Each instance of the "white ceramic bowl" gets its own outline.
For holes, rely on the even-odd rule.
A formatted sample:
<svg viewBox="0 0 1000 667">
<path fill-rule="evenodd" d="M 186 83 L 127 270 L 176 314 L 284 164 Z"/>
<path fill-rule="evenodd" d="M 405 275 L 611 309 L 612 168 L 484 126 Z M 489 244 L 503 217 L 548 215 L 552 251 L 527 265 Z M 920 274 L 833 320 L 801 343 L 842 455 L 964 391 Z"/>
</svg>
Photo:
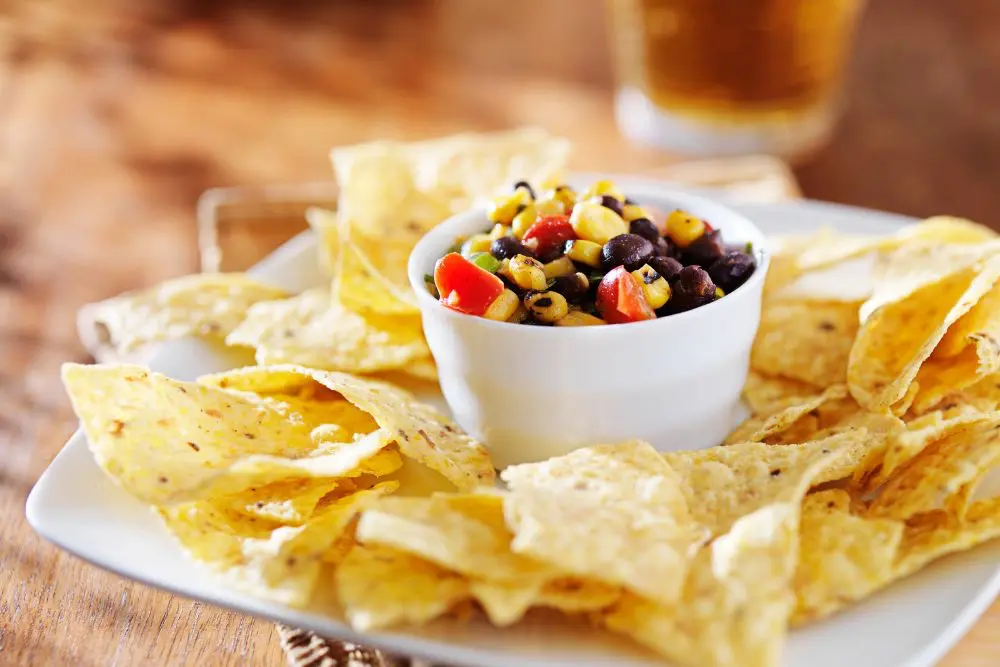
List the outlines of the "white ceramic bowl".
<svg viewBox="0 0 1000 667">
<path fill-rule="evenodd" d="M 455 312 L 441 305 L 425 288 L 424 277 L 457 238 L 489 229 L 484 210 L 473 210 L 454 216 L 432 230 L 417 244 L 408 261 L 409 280 L 418 295 L 425 335 L 438 366 L 442 391 L 457 421 L 465 430 L 488 445 L 497 467 L 549 458 L 582 446 L 640 438 L 663 450 L 702 448 L 718 444 L 732 427 L 748 370 L 750 347 L 758 326 L 763 283 L 769 260 L 763 234 L 745 217 L 715 201 L 663 188 L 630 189 L 626 194 L 641 203 L 667 212 L 678 207 L 711 222 L 727 243 L 752 242 L 759 267 L 744 285 L 718 301 L 684 313 L 645 322 L 589 327 L 538 327 L 499 322 Z"/>
</svg>

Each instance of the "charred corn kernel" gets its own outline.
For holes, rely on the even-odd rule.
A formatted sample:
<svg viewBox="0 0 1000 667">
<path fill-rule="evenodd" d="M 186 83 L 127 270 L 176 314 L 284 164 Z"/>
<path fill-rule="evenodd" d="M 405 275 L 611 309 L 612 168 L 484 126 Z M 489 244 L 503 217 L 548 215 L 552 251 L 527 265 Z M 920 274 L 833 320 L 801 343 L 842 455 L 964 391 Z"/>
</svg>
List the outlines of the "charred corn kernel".
<svg viewBox="0 0 1000 667">
<path fill-rule="evenodd" d="M 594 183 L 588 188 L 578 197 L 578 201 L 586 201 L 596 196 L 598 198 L 604 195 L 609 195 L 621 201 L 625 199 L 624 195 L 611 180 L 599 180 Z"/>
<path fill-rule="evenodd" d="M 544 291 L 531 294 L 524 301 L 526 308 L 535 320 L 545 323 L 553 323 L 566 316 L 568 312 L 568 304 L 564 296 L 554 291 Z"/>
<path fill-rule="evenodd" d="M 547 279 L 551 279 L 564 276 L 568 276 L 576 273 L 576 269 L 572 261 L 564 255 L 557 259 L 547 263 L 543 267 L 544 274 Z"/>
<path fill-rule="evenodd" d="M 511 280 L 521 288 L 527 290 L 544 290 L 547 284 L 547 280 L 541 263 L 534 259 L 520 254 L 509 260 L 509 276 Z"/>
<path fill-rule="evenodd" d="M 461 246 L 461 254 L 467 258 L 478 252 L 489 252 L 493 240 L 488 234 L 475 234 L 467 239 Z"/>
<path fill-rule="evenodd" d="M 555 326 L 589 326 L 606 324 L 606 321 L 593 315 L 577 310 L 572 310 L 566 315 L 555 322 Z"/>
<path fill-rule="evenodd" d="M 516 293 L 509 289 L 505 289 L 488 307 L 483 316 L 488 319 L 500 321 L 505 321 L 512 317 L 520 304 L 520 300 Z"/>
<path fill-rule="evenodd" d="M 721 298 L 726 295 L 725 294 L 724 290 L 720 287 L 716 286 L 715 294 L 716 298 Z"/>
<path fill-rule="evenodd" d="M 612 238 L 628 232 L 628 225 L 617 213 L 597 203 L 586 201 L 576 205 L 570 218 L 570 223 L 579 238 L 603 245 Z"/>
<path fill-rule="evenodd" d="M 536 205 L 529 204 L 519 213 L 513 219 L 512 224 L 512 228 L 514 236 L 521 239 L 529 228 L 536 222 L 538 214 Z"/>
<path fill-rule="evenodd" d="M 493 227 L 488 235 L 491 241 L 500 238 L 509 234 L 511 230 L 510 226 L 497 223 Z"/>
<path fill-rule="evenodd" d="M 576 192 L 568 186 L 564 185 L 560 185 L 545 193 L 543 199 L 552 199 L 562 203 L 565 211 L 573 207 L 577 200 Z"/>
<path fill-rule="evenodd" d="M 602 245 L 591 241 L 577 239 L 568 241 L 565 248 L 564 255 L 574 261 L 596 268 L 600 268 Z"/>
<path fill-rule="evenodd" d="M 666 223 L 666 235 L 678 246 L 682 248 L 686 248 L 705 233 L 705 226 L 702 220 L 681 210 L 674 210 L 668 215 Z"/>
<path fill-rule="evenodd" d="M 538 216 L 542 216 L 561 215 L 565 214 L 566 208 L 565 203 L 561 200 L 553 198 L 547 198 L 536 201 L 534 206 Z"/>
<path fill-rule="evenodd" d="M 627 222 L 641 218 L 652 219 L 650 213 L 646 209 L 639 205 L 633 204 L 628 204 L 623 206 L 623 219 Z"/>
<path fill-rule="evenodd" d="M 517 188 L 513 193 L 501 196 L 496 198 L 488 209 L 488 220 L 495 223 L 509 224 L 512 220 L 523 208 L 532 203 L 530 193 L 524 188 Z"/>
<path fill-rule="evenodd" d="M 633 276 L 639 284 L 648 303 L 654 309 L 658 309 L 668 302 L 671 296 L 671 289 L 669 283 L 655 270 L 647 264 L 638 269 L 631 272 Z"/>
<path fill-rule="evenodd" d="M 515 311 L 507 321 L 514 323 L 519 323 L 523 322 L 528 319 L 529 314 L 527 310 L 519 300 L 517 308 Z"/>
</svg>

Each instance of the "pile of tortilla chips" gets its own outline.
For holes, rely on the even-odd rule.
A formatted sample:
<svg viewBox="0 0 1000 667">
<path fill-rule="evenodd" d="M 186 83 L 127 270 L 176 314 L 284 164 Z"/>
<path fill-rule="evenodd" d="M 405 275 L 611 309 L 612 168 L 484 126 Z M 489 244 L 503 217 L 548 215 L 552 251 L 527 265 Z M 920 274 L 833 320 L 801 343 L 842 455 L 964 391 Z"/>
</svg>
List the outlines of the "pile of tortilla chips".
<svg viewBox="0 0 1000 667">
<path fill-rule="evenodd" d="M 436 367 L 422 333 L 419 310 L 407 278 L 407 258 L 420 236 L 452 215 L 487 201 L 519 179 L 541 184 L 558 177 L 568 157 L 569 143 L 538 129 L 528 128 L 492 134 L 467 134 L 417 143 L 383 141 L 335 149 L 331 156 L 340 190 L 337 211 L 310 210 L 309 221 L 320 239 L 317 261 L 330 278 L 329 283 L 293 296 L 243 274 L 191 275 L 142 292 L 127 294 L 83 308 L 78 327 L 88 349 L 101 358 L 135 359 L 134 352 L 158 341 L 193 336 L 224 341 L 227 345 L 253 349 L 258 364 L 298 364 L 314 368 L 364 374 L 400 373 L 435 382 Z"/>
<path fill-rule="evenodd" d="M 827 616 L 944 556 L 1000 535 L 1000 503 L 986 478 L 1000 461 L 1000 243 L 993 232 L 968 221 L 936 217 L 889 237 L 844 236 L 830 231 L 778 240 L 744 397 L 753 414 L 717 448 L 661 454 L 640 440 L 599 446 L 503 471 L 499 488 L 486 450 L 445 417 L 387 381 L 400 372 L 432 381 L 437 377 L 406 277 L 406 255 L 426 229 L 518 180 L 543 181 L 562 169 L 566 142 L 528 130 L 495 135 L 471 135 L 415 144 L 381 142 L 334 151 L 333 160 L 342 192 L 337 212 L 311 212 L 329 284 L 293 296 L 241 274 L 193 276 L 89 306 L 80 323 L 100 344 L 125 355 L 153 341 L 194 335 L 254 349 L 258 365 L 182 382 L 133 366 L 65 366 L 63 378 L 98 465 L 125 491 L 155 509 L 187 554 L 234 587 L 280 603 L 343 615 L 359 631 L 481 613 L 497 627 L 530 621 L 543 608 L 627 636 L 680 666 L 757 667 L 777 666 L 789 628 Z M 865 280 L 849 289 L 812 292 L 812 277 L 840 268 L 857 278 L 863 264 Z"/>
</svg>

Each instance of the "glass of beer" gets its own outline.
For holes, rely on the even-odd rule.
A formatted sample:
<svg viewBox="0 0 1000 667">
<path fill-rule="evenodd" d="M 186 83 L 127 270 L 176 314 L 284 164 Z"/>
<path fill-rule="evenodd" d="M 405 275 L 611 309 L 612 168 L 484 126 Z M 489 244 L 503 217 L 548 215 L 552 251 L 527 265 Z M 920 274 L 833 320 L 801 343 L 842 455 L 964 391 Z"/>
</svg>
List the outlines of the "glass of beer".
<svg viewBox="0 0 1000 667">
<path fill-rule="evenodd" d="M 608 0 L 612 31 L 612 46 L 619 86 L 616 97 L 616 116 L 621 130 L 628 138 L 684 154 L 710 156 L 764 153 L 795 159 L 821 147 L 829 137 L 840 110 L 843 73 L 863 0 Z"/>
</svg>

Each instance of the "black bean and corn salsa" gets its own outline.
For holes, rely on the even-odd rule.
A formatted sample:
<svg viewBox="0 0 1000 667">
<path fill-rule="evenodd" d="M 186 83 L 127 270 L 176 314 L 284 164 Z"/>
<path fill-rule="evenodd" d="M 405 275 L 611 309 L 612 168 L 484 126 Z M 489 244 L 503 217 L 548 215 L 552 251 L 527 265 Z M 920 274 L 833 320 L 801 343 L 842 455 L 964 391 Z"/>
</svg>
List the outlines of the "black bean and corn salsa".
<svg viewBox="0 0 1000 667">
<path fill-rule="evenodd" d="M 445 306 L 460 312 L 506 322 L 540 325 L 581 326 L 644 321 L 688 311 L 724 297 L 744 283 L 757 268 L 750 245 L 730 247 L 711 224 L 679 209 L 661 216 L 626 197 L 611 181 L 601 180 L 579 194 L 563 184 L 538 195 L 527 182 L 514 183 L 511 193 L 495 199 L 487 214 L 493 229 L 459 240 L 453 249 L 436 263 L 434 275 L 425 276 L 428 287 Z"/>
</svg>

